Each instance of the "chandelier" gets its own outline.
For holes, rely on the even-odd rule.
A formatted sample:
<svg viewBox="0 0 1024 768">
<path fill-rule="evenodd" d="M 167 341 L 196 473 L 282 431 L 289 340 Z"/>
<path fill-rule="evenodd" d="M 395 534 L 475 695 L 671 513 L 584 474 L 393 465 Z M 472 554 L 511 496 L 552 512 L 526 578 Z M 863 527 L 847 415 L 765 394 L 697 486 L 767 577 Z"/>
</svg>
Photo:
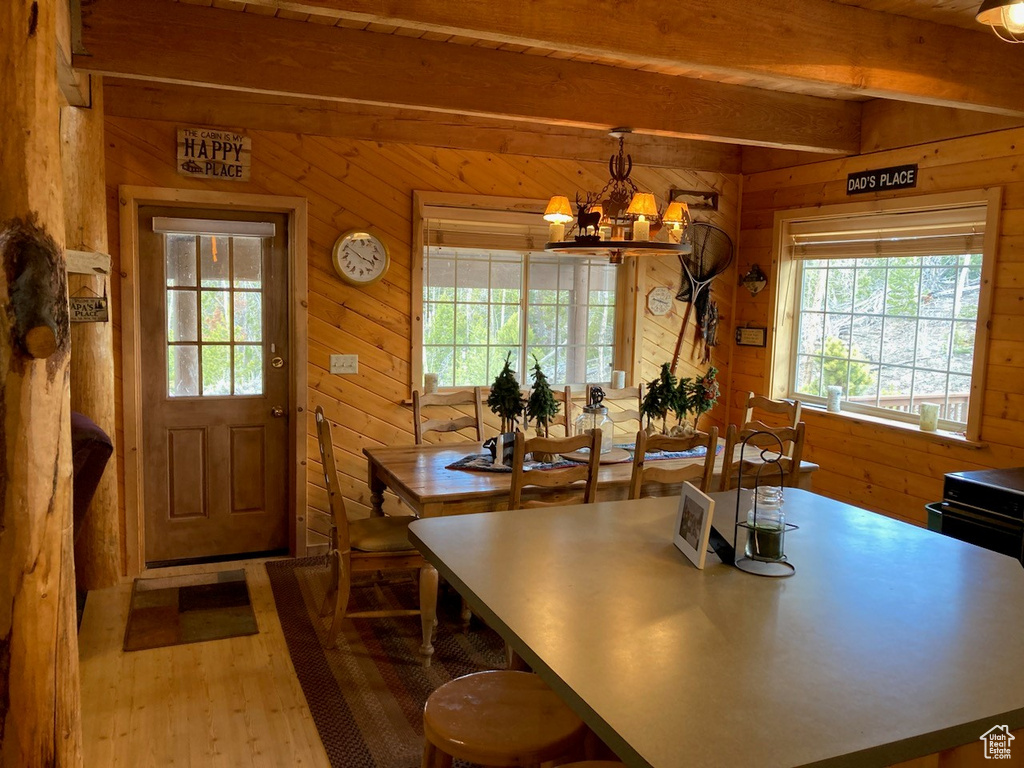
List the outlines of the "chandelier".
<svg viewBox="0 0 1024 768">
<path fill-rule="evenodd" d="M 996 35 L 1005 41 L 1015 43 L 1024 43 L 1024 0 L 983 0 L 976 17 L 978 22 L 991 26 Z"/>
<path fill-rule="evenodd" d="M 632 166 L 631 156 L 624 153 L 624 137 L 631 132 L 626 128 L 615 128 L 609 135 L 618 139 L 618 152 L 609 159 L 610 180 L 598 193 L 586 192 L 586 200 L 581 200 L 578 192 L 575 198 L 575 214 L 567 196 L 552 196 L 542 217 L 549 222 L 549 240 L 544 249 L 551 252 L 588 256 L 607 256 L 612 264 L 622 263 L 624 256 L 689 253 L 690 247 L 683 237 L 690 222 L 688 207 L 684 202 L 670 202 L 661 213 L 654 194 L 641 191 L 630 177 Z"/>
</svg>

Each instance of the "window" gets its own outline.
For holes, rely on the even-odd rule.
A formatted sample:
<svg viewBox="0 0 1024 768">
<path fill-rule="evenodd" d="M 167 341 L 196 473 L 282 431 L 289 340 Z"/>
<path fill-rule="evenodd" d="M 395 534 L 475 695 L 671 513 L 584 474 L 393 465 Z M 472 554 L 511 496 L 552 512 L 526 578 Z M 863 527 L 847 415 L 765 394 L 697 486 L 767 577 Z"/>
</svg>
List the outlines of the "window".
<svg viewBox="0 0 1024 768">
<path fill-rule="evenodd" d="M 167 393 L 169 397 L 193 397 L 261 395 L 263 391 L 263 278 L 264 236 L 274 236 L 274 224 L 265 222 L 229 222 L 155 217 L 154 230 L 164 235 L 167 367 Z M 253 231 L 257 236 L 247 236 L 233 230 Z"/>
<path fill-rule="evenodd" d="M 916 422 L 922 402 L 938 403 L 941 429 L 968 433 L 973 409 L 972 380 L 981 373 L 984 344 L 978 334 L 983 331 L 985 252 L 989 202 L 976 197 L 971 203 L 909 209 L 907 200 L 886 202 L 867 212 L 850 205 L 832 215 L 823 208 L 804 218 L 799 211 L 783 213 L 781 232 L 779 316 L 794 318 L 783 324 L 774 354 L 774 372 L 786 385 L 772 390 L 809 403 L 824 403 L 830 387 L 840 387 L 844 410 L 871 414 L 893 421 Z"/>
<path fill-rule="evenodd" d="M 423 221 L 422 362 L 424 371 L 437 374 L 440 387 L 489 385 L 500 371 L 509 352 L 518 377 L 526 387 L 535 356 L 553 385 L 609 381 L 615 352 L 616 267 L 599 258 L 591 259 L 547 253 L 536 247 L 546 241 L 547 226 L 538 215 L 479 209 L 427 209 Z"/>
</svg>

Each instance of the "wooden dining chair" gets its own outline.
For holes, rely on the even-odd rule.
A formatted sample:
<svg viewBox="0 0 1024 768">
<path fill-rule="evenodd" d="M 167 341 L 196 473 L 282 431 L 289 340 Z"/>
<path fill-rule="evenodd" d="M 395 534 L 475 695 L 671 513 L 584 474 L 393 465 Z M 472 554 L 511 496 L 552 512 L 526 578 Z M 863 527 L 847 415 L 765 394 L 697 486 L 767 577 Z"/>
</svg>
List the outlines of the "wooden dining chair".
<svg viewBox="0 0 1024 768">
<path fill-rule="evenodd" d="M 516 433 L 510 490 L 509 509 L 515 509 L 577 503 L 582 489 L 582 503 L 593 503 L 596 499 L 598 470 L 600 461 L 601 430 L 590 430 L 586 434 L 563 438 L 528 437 L 522 432 Z M 588 462 L 562 468 L 544 469 L 524 469 L 525 457 L 529 454 L 551 454 L 557 456 L 573 453 L 585 449 L 589 450 Z M 552 490 L 552 497 L 541 500 L 522 501 L 523 490 L 527 487 L 541 487 Z M 580 481 L 584 481 L 583 489 L 572 487 Z"/>
<path fill-rule="evenodd" d="M 800 421 L 795 427 L 772 427 L 756 421 L 741 428 L 731 424 L 727 429 L 721 475 L 720 490 L 725 491 L 737 486 L 741 470 L 746 484 L 749 478 L 751 485 L 761 469 L 760 485 L 771 485 L 798 486 L 805 431 L 805 423 Z M 780 440 L 782 453 L 779 463 L 783 475 L 780 481 L 778 469 L 765 465 L 760 454 L 766 449 L 772 458 L 780 449 Z M 742 460 L 738 453 L 744 439 L 748 439 Z"/>
<path fill-rule="evenodd" d="M 712 492 L 712 482 L 718 442 L 718 427 L 711 427 L 707 433 L 699 432 L 689 437 L 671 437 L 664 435 L 648 435 L 641 429 L 637 434 L 629 492 L 629 499 L 640 499 L 647 484 L 654 483 L 659 485 L 672 484 L 680 484 L 685 481 L 692 481 L 704 493 Z M 703 445 L 706 449 L 704 461 L 674 468 L 659 466 L 665 462 L 648 460 L 646 454 L 658 451 L 673 452 L 687 451 Z"/>
<path fill-rule="evenodd" d="M 633 435 L 633 425 L 629 422 L 636 422 L 636 428 L 641 429 L 643 425 L 640 409 L 644 393 L 644 386 L 641 384 L 634 387 L 628 387 L 617 389 L 603 388 L 605 393 L 604 403 L 608 410 L 608 417 L 615 426 L 614 432 Z M 592 385 L 587 385 L 585 402 L 589 404 Z"/>
<path fill-rule="evenodd" d="M 433 649 L 431 640 L 436 614 L 438 574 L 408 540 L 408 525 L 417 518 L 410 516 L 383 516 L 349 521 L 340 488 L 335 461 L 330 423 L 325 417 L 322 406 L 315 409 L 318 442 L 332 516 L 329 559 L 330 563 L 330 580 L 320 616 L 334 615 L 327 636 L 326 648 L 334 648 L 342 619 L 420 615 L 423 641 L 419 652 L 424 656 L 424 666 L 429 666 Z M 419 606 L 414 609 L 391 609 L 348 611 L 353 573 L 403 571 L 419 570 Z"/>
<path fill-rule="evenodd" d="M 475 441 L 482 442 L 484 435 L 484 424 L 481 387 L 470 389 L 439 393 L 421 393 L 417 390 L 413 391 L 413 415 L 415 442 L 418 446 L 423 443 L 424 434 L 431 431 L 443 433 L 456 432 L 467 429 L 475 430 Z M 428 418 L 424 421 L 424 408 L 445 406 L 450 407 L 463 406 L 472 405 L 475 414 L 452 417 Z"/>
</svg>

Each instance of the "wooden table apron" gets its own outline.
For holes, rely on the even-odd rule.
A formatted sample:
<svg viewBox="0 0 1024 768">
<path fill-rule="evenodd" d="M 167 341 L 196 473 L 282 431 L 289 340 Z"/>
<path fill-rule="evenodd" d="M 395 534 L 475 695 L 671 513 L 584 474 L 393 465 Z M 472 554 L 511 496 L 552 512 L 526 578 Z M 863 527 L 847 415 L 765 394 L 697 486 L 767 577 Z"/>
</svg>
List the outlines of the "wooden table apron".
<svg viewBox="0 0 1024 768">
<path fill-rule="evenodd" d="M 663 498 L 419 520 L 410 526 L 410 538 L 468 602 L 631 767 L 687 768 L 885 766 L 974 742 L 995 725 L 1024 728 L 1024 570 L 1015 560 L 920 528 L 797 489 L 785 489 L 787 517 L 801 527 L 786 537 L 786 550 L 797 572 L 789 579 L 761 579 L 720 563 L 712 554 L 704 571 L 696 570 L 671 543 L 678 500 Z M 733 515 L 732 494 L 716 494 L 717 512 Z"/>
<path fill-rule="evenodd" d="M 368 478 L 373 515 L 381 514 L 385 489 L 393 491 L 420 517 L 430 517 L 507 509 L 510 479 L 508 473 L 451 469 L 445 467 L 474 452 L 475 444 L 444 444 L 363 449 L 368 461 Z M 630 461 L 600 466 L 598 500 L 603 501 L 627 498 L 632 466 Z M 802 461 L 799 487 L 811 491 L 811 478 L 818 465 Z M 686 463 L 696 464 L 704 459 L 658 460 L 658 465 L 670 468 Z M 679 487 L 666 486 L 662 491 L 665 495 L 678 495 Z M 542 491 L 528 488 L 524 495 L 527 499 Z M 713 485 L 717 490 L 719 479 L 717 469 Z M 720 469 L 722 460 L 720 455 L 715 465 Z"/>
</svg>

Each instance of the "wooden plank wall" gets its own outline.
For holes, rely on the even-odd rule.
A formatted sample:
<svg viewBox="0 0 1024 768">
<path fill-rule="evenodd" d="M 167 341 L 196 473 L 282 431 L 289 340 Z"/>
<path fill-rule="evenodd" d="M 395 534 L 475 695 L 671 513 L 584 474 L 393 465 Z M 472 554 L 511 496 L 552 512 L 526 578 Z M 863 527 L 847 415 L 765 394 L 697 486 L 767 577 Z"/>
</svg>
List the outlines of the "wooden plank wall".
<svg viewBox="0 0 1024 768">
<path fill-rule="evenodd" d="M 744 176 L 738 270 L 742 274 L 755 262 L 768 272 L 772 261 L 772 230 L 775 211 L 846 202 L 847 173 L 876 168 L 915 163 L 920 167 L 918 188 L 884 196 L 895 197 L 1002 186 L 1004 190 L 981 432 L 985 447 L 977 448 L 934 441 L 916 432 L 859 423 L 845 416 L 805 410 L 808 446 L 804 457 L 822 465 L 814 480 L 815 491 L 919 524 L 926 522 L 924 503 L 941 499 L 943 474 L 953 471 L 1024 465 L 1024 333 L 1020 331 L 1024 316 L 1024 129 L 1015 129 Z M 739 418 L 737 394 L 749 390 L 763 392 L 767 388 L 764 350 L 736 347 L 732 365 L 733 421 Z M 742 291 L 737 304 L 737 320 L 770 327 L 769 291 L 752 298 Z M 870 200 L 870 195 L 858 195 L 856 200 Z"/>
<path fill-rule="evenodd" d="M 412 443 L 411 409 L 402 402 L 409 397 L 412 191 L 419 190 L 540 198 L 577 189 L 600 188 L 608 180 L 605 163 L 588 163 L 262 131 L 252 131 L 252 166 L 250 182 L 193 180 L 175 173 L 175 124 L 115 117 L 106 118 L 107 176 L 110 246 L 116 274 L 120 258 L 117 191 L 122 184 L 297 196 L 309 199 L 309 325 L 308 372 L 310 409 L 320 405 L 339 426 L 334 432 L 343 488 L 350 515 L 366 514 L 370 506 L 363 447 Z M 392 265 L 384 281 L 363 289 L 350 288 L 336 277 L 330 262 L 331 247 L 341 231 L 370 225 L 382 233 L 391 248 Z M 715 222 L 736 232 L 739 181 L 737 176 L 635 167 L 634 180 L 665 198 L 670 187 L 719 191 L 721 208 Z M 675 312 L 644 327 L 642 375 L 649 379 L 664 360 L 670 359 L 681 314 Z M 313 420 L 308 418 L 310 545 L 324 543 L 316 531 L 326 531 L 326 501 Z M 660 282 L 676 287 L 680 276 L 677 261 L 649 264 L 644 272 L 648 288 Z M 329 354 L 358 353 L 360 374 L 354 376 L 329 375 Z M 120 287 L 114 280 L 112 293 L 117 371 L 120 377 Z M 124 445 L 121 382 L 118 378 L 118 445 Z M 731 310 L 733 272 L 720 299 L 724 315 Z M 714 360 L 728 379 L 728 356 Z M 688 364 L 681 372 L 688 376 L 704 367 Z M 123 483 L 124 461 L 118 456 L 118 479 Z M 387 511 L 400 511 L 393 498 L 384 505 Z"/>
</svg>

